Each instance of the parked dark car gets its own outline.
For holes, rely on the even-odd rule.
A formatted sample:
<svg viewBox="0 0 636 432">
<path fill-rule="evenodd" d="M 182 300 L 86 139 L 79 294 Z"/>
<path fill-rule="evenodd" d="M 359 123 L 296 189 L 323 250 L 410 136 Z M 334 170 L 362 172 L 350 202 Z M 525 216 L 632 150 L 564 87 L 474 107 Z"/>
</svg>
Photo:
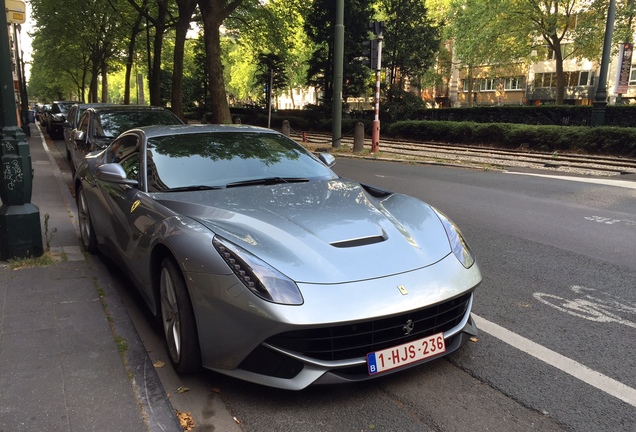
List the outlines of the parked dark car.
<svg viewBox="0 0 636 432">
<path fill-rule="evenodd" d="M 161 107 L 134 105 L 105 105 L 107 106 L 87 108 L 81 116 L 77 127 L 72 134 L 72 142 L 70 150 L 71 158 L 71 168 L 73 172 L 84 159 L 87 153 L 105 148 L 118 136 L 127 130 L 143 126 L 158 125 L 180 125 L 185 124 L 181 119 L 169 110 Z"/>
<path fill-rule="evenodd" d="M 36 119 L 40 124 L 44 128 L 46 124 L 46 118 L 51 108 L 51 104 L 44 104 L 39 107 L 39 109 L 36 113 Z"/>
<path fill-rule="evenodd" d="M 66 117 L 72 105 L 79 102 L 74 101 L 54 101 L 51 106 L 51 108 L 45 116 L 45 125 L 47 134 L 53 139 L 61 139 L 64 135 L 64 122 L 66 121 Z"/>
<path fill-rule="evenodd" d="M 117 105 L 101 103 L 78 103 L 71 106 L 64 124 L 64 130 L 63 132 L 65 143 L 67 160 L 71 161 L 71 150 L 73 147 L 73 132 L 78 126 L 81 115 L 89 108 L 94 107 L 99 108 L 97 107 L 117 106 Z"/>
</svg>

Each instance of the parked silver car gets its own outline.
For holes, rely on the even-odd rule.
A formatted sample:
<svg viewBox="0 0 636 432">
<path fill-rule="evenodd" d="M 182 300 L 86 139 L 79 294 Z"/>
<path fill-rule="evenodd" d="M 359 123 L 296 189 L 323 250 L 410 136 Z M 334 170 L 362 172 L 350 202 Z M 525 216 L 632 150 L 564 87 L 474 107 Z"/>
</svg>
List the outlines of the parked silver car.
<svg viewBox="0 0 636 432">
<path fill-rule="evenodd" d="M 226 125 L 147 126 L 125 132 L 103 150 L 89 154 L 78 168 L 75 185 L 82 243 L 87 252 L 100 250 L 125 269 L 152 311 L 162 321 L 171 361 L 178 372 L 189 373 L 204 367 L 234 377 L 274 387 L 298 390 L 315 383 L 335 383 L 368 379 L 411 367 L 454 352 L 478 332 L 470 315 L 474 291 L 481 281 L 481 274 L 463 235 L 447 217 L 427 204 L 412 197 L 381 190 L 339 177 L 330 168 L 336 161 L 330 154 L 315 156 L 284 135 L 268 129 Z"/>
</svg>

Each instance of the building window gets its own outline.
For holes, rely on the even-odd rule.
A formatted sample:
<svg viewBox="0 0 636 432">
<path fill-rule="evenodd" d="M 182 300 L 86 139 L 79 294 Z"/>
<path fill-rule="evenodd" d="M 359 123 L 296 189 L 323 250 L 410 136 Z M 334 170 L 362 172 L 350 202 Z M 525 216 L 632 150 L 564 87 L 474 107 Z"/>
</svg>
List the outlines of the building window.
<svg viewBox="0 0 636 432">
<path fill-rule="evenodd" d="M 461 80 L 462 92 L 466 92 L 465 93 L 469 91 L 469 79 L 467 78 L 465 78 Z M 477 91 L 479 80 L 475 80 L 474 82 L 473 80 L 473 91 Z"/>
<path fill-rule="evenodd" d="M 536 73 L 534 83 L 535 88 L 554 88 L 557 86 L 556 73 Z"/>
<path fill-rule="evenodd" d="M 564 72 L 565 78 L 565 86 L 569 87 L 573 87 L 578 85 L 579 81 L 579 72 L 577 71 L 575 72 Z"/>
<path fill-rule="evenodd" d="M 534 87 L 537 88 L 543 88 L 544 86 L 543 82 L 546 74 L 544 73 L 537 73 L 535 74 L 534 83 Z"/>
<path fill-rule="evenodd" d="M 507 90 L 523 90 L 525 80 L 523 76 L 519 76 L 517 77 L 509 77 L 505 78 L 504 85 L 504 89 Z"/>
<path fill-rule="evenodd" d="M 480 91 L 484 92 L 489 91 L 495 91 L 496 89 L 495 79 L 493 78 L 484 78 L 480 80 L 480 85 L 479 87 Z"/>
<path fill-rule="evenodd" d="M 590 72 L 588 71 L 581 71 L 579 75 L 579 81 L 578 85 L 581 86 L 587 86 L 589 81 Z"/>
<path fill-rule="evenodd" d="M 628 84 L 631 85 L 636 85 L 636 65 L 631 65 L 631 68 L 629 82 Z"/>
</svg>

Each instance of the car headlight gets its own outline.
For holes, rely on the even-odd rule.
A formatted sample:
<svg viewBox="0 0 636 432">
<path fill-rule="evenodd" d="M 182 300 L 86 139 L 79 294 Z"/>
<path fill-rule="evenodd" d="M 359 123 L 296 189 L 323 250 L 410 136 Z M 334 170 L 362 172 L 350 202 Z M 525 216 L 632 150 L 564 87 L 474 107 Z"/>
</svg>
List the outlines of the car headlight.
<svg viewBox="0 0 636 432">
<path fill-rule="evenodd" d="M 470 268 L 474 264 L 475 260 L 474 256 L 460 230 L 449 218 L 435 208 L 431 207 L 438 216 L 446 232 L 453 253 L 466 269 Z"/>
<path fill-rule="evenodd" d="M 297 285 L 289 278 L 271 266 L 245 250 L 219 237 L 215 237 L 213 241 L 213 245 L 236 275 L 247 288 L 262 299 L 275 303 L 290 305 L 301 305 L 304 301 L 299 289 Z"/>
</svg>

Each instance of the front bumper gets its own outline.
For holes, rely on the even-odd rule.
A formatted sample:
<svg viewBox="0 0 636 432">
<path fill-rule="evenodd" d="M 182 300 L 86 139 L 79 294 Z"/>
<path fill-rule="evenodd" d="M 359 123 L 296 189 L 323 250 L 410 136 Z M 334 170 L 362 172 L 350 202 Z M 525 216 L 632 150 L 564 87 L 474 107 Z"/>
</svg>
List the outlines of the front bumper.
<svg viewBox="0 0 636 432">
<path fill-rule="evenodd" d="M 476 335 L 476 329 L 470 317 L 474 290 L 481 281 L 481 275 L 476 265 L 466 270 L 452 254 L 432 266 L 401 274 L 371 280 L 329 285 L 299 284 L 305 303 L 300 306 L 289 306 L 270 303 L 258 298 L 242 286 L 233 275 L 210 275 L 188 272 L 186 276 L 195 313 L 201 349 L 203 366 L 224 374 L 264 385 L 293 390 L 299 390 L 313 383 L 347 382 L 372 378 L 366 372 L 366 353 L 399 345 L 404 342 L 428 336 L 421 333 L 405 340 L 391 339 L 378 344 L 367 344 L 349 355 L 325 357 L 296 345 L 279 342 L 282 335 L 360 326 L 396 318 L 401 329 L 408 315 L 464 298 L 463 305 L 446 327 L 435 326 L 429 330 L 431 334 L 443 331 L 447 348 L 443 356 L 454 352 L 472 335 Z M 437 356 L 406 366 L 410 367 L 441 357 Z M 402 293 L 397 287 L 407 287 L 407 294 Z"/>
</svg>

